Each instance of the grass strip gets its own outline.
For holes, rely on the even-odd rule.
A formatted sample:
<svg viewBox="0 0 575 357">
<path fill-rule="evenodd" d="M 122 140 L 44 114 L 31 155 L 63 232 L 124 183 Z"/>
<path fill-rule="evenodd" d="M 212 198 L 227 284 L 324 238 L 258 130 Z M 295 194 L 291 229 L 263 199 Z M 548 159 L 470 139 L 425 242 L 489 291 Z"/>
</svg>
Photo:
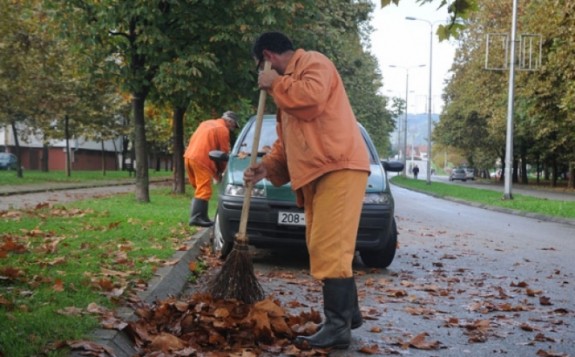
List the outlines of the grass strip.
<svg viewBox="0 0 575 357">
<path fill-rule="evenodd" d="M 444 198 L 449 197 L 475 203 L 542 215 L 553 217 L 575 219 L 575 201 L 559 201 L 533 197 L 519 194 L 513 194 L 513 200 L 504 200 L 502 193 L 491 190 L 443 183 L 439 182 L 433 182 L 429 186 L 425 180 L 416 180 L 402 176 L 395 176 L 390 179 L 392 183 L 398 186 L 434 195 L 434 196 Z"/>
<path fill-rule="evenodd" d="M 193 193 L 174 195 L 168 187 L 150 190 L 151 203 L 138 203 L 132 194 L 118 194 L 108 197 L 67 203 L 65 207 L 58 205 L 29 210 L 0 211 L 0 355 L 16 357 L 21 356 L 68 356 L 67 351 L 46 349 L 52 344 L 58 341 L 86 338 L 100 322 L 86 311 L 91 304 L 114 309 L 123 304 L 131 294 L 146 288 L 146 283 L 160 266 L 170 264 L 169 259 L 197 231 L 187 225 L 189 204 Z M 216 206 L 214 200 L 211 205 L 212 212 Z"/>
</svg>

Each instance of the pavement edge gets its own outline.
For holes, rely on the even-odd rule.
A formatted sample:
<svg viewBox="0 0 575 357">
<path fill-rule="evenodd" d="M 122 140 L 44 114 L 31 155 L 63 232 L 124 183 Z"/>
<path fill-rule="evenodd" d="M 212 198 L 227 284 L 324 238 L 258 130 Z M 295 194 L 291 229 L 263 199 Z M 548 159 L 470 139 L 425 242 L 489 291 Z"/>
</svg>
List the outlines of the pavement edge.
<svg viewBox="0 0 575 357">
<path fill-rule="evenodd" d="M 157 300 L 161 300 L 171 296 L 176 296 L 181 294 L 187 282 L 189 274 L 189 263 L 194 260 L 200 255 L 202 245 L 209 242 L 211 229 L 203 229 L 196 233 L 185 243 L 191 246 L 185 251 L 178 251 L 172 256 L 172 260 L 177 260 L 176 264 L 158 269 L 154 278 L 149 281 L 147 290 L 138 294 L 142 300 L 149 304 Z M 119 357 L 129 357 L 137 355 L 137 351 L 133 347 L 133 343 L 126 333 L 122 331 L 108 329 L 98 328 L 90 335 L 90 340 L 98 344 L 103 346 L 114 353 L 112 356 Z M 128 307 L 121 307 L 116 310 L 117 316 L 124 321 L 133 321 L 137 319 L 135 311 Z M 85 356 L 82 351 L 72 351 L 70 357 L 78 357 Z"/>
</svg>

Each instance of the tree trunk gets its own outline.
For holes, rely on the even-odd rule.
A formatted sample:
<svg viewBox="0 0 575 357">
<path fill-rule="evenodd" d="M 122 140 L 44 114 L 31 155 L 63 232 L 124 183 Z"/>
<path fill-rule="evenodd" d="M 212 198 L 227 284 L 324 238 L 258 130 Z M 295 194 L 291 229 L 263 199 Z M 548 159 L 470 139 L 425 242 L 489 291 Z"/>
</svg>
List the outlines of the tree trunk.
<svg viewBox="0 0 575 357">
<path fill-rule="evenodd" d="M 558 167 L 558 166 L 555 159 L 553 159 L 552 162 L 552 179 L 551 186 L 553 187 L 557 187 L 558 177 L 559 172 Z"/>
<path fill-rule="evenodd" d="M 66 169 L 65 167 L 66 172 L 66 176 L 69 177 L 71 176 L 71 159 L 70 155 L 69 134 L 69 119 L 68 115 L 65 115 L 64 122 L 65 137 L 66 147 Z"/>
<path fill-rule="evenodd" d="M 149 189 L 148 155 L 147 153 L 144 107 L 146 94 L 142 91 L 133 93 L 133 101 L 132 99 L 134 118 L 134 133 L 135 161 L 133 164 L 136 170 L 136 190 L 135 194 L 137 202 L 150 202 Z"/>
<path fill-rule="evenodd" d="M 523 145 L 521 151 L 520 157 L 521 175 L 521 183 L 524 184 L 528 184 L 527 160 L 526 155 L 527 157 L 526 149 Z"/>
<path fill-rule="evenodd" d="M 184 194 L 186 186 L 185 179 L 185 171 L 183 155 L 184 153 L 184 122 L 185 108 L 181 108 L 175 107 L 173 113 L 173 123 L 172 127 L 173 143 L 173 192 L 179 194 Z"/>
<path fill-rule="evenodd" d="M 519 182 L 518 179 L 518 160 L 514 159 L 513 158 L 512 166 L 513 164 L 512 170 L 512 174 L 511 172 L 512 177 L 512 181 L 513 183 L 517 183 Z"/>
<path fill-rule="evenodd" d="M 101 157 L 102 171 L 102 175 L 105 176 L 106 176 L 106 163 L 105 150 L 104 141 L 102 138 L 101 143 Z"/>
<path fill-rule="evenodd" d="M 536 161 L 536 181 L 538 185 L 540 184 L 540 180 L 541 176 L 540 171 L 541 173 L 541 167 L 539 157 L 538 157 Z"/>
<path fill-rule="evenodd" d="M 568 188 L 575 189 L 575 162 L 571 161 L 570 163 L 569 161 L 569 171 L 568 184 Z"/>
<path fill-rule="evenodd" d="M 23 178 L 23 171 L 21 162 L 21 151 L 19 143 L 18 134 L 18 133 L 15 120 L 12 120 L 11 123 L 12 131 L 14 136 L 15 150 L 15 154 L 17 158 L 17 177 L 22 178 Z"/>
<path fill-rule="evenodd" d="M 44 143 L 43 146 L 42 150 L 41 167 L 41 171 L 44 172 L 48 172 L 49 170 L 49 150 L 48 143 Z"/>
</svg>

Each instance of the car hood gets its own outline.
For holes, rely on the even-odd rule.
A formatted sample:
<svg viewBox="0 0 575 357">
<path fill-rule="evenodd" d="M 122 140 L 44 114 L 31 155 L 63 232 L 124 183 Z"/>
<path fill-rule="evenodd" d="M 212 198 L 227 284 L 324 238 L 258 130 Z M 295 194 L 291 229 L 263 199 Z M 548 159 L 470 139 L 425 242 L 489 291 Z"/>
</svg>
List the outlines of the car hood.
<svg viewBox="0 0 575 357">
<path fill-rule="evenodd" d="M 250 163 L 250 157 L 248 156 L 242 158 L 232 155 L 229 160 L 226 172 L 226 181 L 232 184 L 239 185 L 243 185 L 243 173 Z M 280 201 L 294 201 L 294 194 L 289 183 L 280 187 L 273 186 L 273 184 L 268 180 L 264 179 L 255 185 L 256 188 L 264 188 L 268 199 Z M 381 192 L 387 190 L 383 167 L 381 165 L 372 163 L 370 167 L 371 172 L 368 178 L 366 192 Z"/>
</svg>

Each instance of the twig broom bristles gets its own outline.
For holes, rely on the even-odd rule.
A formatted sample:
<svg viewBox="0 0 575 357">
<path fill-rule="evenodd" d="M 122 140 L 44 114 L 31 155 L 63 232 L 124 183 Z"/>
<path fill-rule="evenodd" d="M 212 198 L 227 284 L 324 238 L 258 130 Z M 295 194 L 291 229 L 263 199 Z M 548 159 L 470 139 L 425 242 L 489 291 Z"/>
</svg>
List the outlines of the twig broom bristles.
<svg viewBox="0 0 575 357">
<path fill-rule="evenodd" d="M 249 182 L 245 188 L 244 198 L 240 220 L 239 231 L 235 237 L 234 247 L 226 259 L 221 269 L 208 286 L 208 290 L 214 298 L 225 299 L 235 299 L 249 304 L 258 301 L 263 300 L 265 296 L 263 290 L 254 273 L 253 264 L 248 247 L 247 226 L 253 183 Z M 263 114 L 265 109 L 266 91 L 262 89 L 260 93 L 256 118 L 255 131 L 250 160 L 250 166 L 256 163 L 263 119 Z M 264 70 L 270 70 L 271 64 L 266 61 L 264 66 Z"/>
</svg>

